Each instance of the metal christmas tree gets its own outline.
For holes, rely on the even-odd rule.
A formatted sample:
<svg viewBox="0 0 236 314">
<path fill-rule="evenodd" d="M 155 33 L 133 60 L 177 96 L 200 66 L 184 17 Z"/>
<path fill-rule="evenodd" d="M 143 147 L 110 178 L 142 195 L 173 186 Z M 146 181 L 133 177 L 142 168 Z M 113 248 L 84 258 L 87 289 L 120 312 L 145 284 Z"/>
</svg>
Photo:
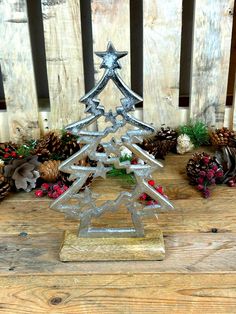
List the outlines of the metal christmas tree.
<svg viewBox="0 0 236 314">
<path fill-rule="evenodd" d="M 81 102 L 85 104 L 86 109 L 85 111 L 88 115 L 85 119 L 76 122 L 67 126 L 66 129 L 79 137 L 79 142 L 85 145 L 80 150 L 62 163 L 60 167 L 61 171 L 70 174 L 70 179 L 75 180 L 72 186 L 53 203 L 51 208 L 64 213 L 71 218 L 80 220 L 79 230 L 77 234 L 81 241 L 82 238 L 131 238 L 136 237 L 140 238 L 145 237 L 145 234 L 141 218 L 145 215 L 152 215 L 156 214 L 159 208 L 173 208 L 172 204 L 161 194 L 148 184 L 152 174 L 157 169 L 163 165 L 146 152 L 140 148 L 137 144 L 142 142 L 144 138 L 149 136 L 155 132 L 154 128 L 147 124 L 133 117 L 130 112 L 135 110 L 135 105 L 143 100 L 142 98 L 132 91 L 122 80 L 118 73 L 118 69 L 121 69 L 119 59 L 125 56 L 128 52 L 117 52 L 110 41 L 105 52 L 96 52 L 96 55 L 102 58 L 101 68 L 105 69 L 103 76 L 93 89 L 81 98 Z M 92 173 L 94 177 L 101 177 L 106 178 L 106 173 L 111 170 L 111 164 L 117 169 L 126 169 L 126 173 L 133 173 L 136 180 L 136 184 L 132 192 L 121 192 L 114 201 L 108 200 L 98 207 L 95 202 L 98 196 L 93 194 L 89 188 L 86 188 L 84 192 L 78 192 Z M 107 211 L 117 211 L 121 206 L 125 206 L 131 215 L 133 226 L 129 228 L 93 228 L 91 225 L 92 218 L 100 216 Z M 125 97 L 120 100 L 121 106 L 116 107 L 115 112 L 105 110 L 104 106 L 100 102 L 98 96 L 110 80 L 112 80 L 116 86 Z M 145 164 L 139 164 L 133 165 L 128 161 L 120 162 L 121 153 L 120 146 L 125 146 L 136 156 L 143 160 Z M 128 131 L 118 139 L 113 138 L 105 143 L 101 141 L 109 134 L 114 133 L 126 124 L 134 125 L 134 129 Z M 104 115 L 108 125 L 103 131 L 87 131 L 86 128 L 97 120 Z M 147 206 L 140 204 L 139 199 L 140 194 L 145 192 L 154 199 L 158 201 L 158 204 Z M 76 162 L 87 157 L 97 162 L 97 166 L 93 167 L 81 166 L 75 165 Z M 104 152 L 97 152 L 97 147 L 101 142 L 104 148 Z"/>
</svg>

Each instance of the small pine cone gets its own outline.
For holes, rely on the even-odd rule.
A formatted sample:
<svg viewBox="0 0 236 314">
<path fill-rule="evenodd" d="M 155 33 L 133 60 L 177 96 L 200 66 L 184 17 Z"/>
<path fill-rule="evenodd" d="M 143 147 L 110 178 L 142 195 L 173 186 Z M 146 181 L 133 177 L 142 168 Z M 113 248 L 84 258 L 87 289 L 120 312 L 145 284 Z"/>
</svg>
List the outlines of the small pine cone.
<svg viewBox="0 0 236 314">
<path fill-rule="evenodd" d="M 4 177 L 4 175 L 0 174 L 0 201 L 6 197 L 9 193 L 11 189 L 10 185 L 7 179 L 7 178 Z"/>
<path fill-rule="evenodd" d="M 62 134 L 61 141 L 60 155 L 60 159 L 64 160 L 68 158 L 74 154 L 78 151 L 79 151 L 82 145 L 78 143 L 78 137 L 69 132 L 66 132 Z"/>
<path fill-rule="evenodd" d="M 32 154 L 34 155 L 38 155 L 43 160 L 47 160 L 54 154 L 58 154 L 59 151 L 60 153 L 62 142 L 61 144 L 61 140 L 59 136 L 56 132 L 52 131 L 51 131 L 47 133 L 40 139 L 39 139 L 34 150 Z"/>
<path fill-rule="evenodd" d="M 167 127 L 165 128 L 163 127 L 152 137 L 144 140 L 142 144 L 140 144 L 141 148 L 142 148 L 147 151 L 151 154 L 155 156 L 155 158 L 165 159 L 164 158 L 164 157 L 168 152 L 176 150 L 177 140 L 178 135 L 176 131 Z"/>
<path fill-rule="evenodd" d="M 53 182 L 57 181 L 57 180 L 59 176 L 59 169 L 60 161 L 56 160 L 50 160 L 43 162 L 39 167 L 39 169 L 40 177 L 44 180 L 48 182 Z"/>
<path fill-rule="evenodd" d="M 211 132 L 210 137 L 212 145 L 217 146 L 235 146 L 235 133 L 227 128 L 225 127 L 220 128 L 222 129 L 217 129 L 213 132 Z"/>
<path fill-rule="evenodd" d="M 74 154 L 78 151 L 80 150 L 80 144 L 76 142 L 78 141 L 76 140 L 72 140 L 68 142 L 62 147 L 61 154 L 61 159 L 64 160 L 68 158 Z"/>
</svg>

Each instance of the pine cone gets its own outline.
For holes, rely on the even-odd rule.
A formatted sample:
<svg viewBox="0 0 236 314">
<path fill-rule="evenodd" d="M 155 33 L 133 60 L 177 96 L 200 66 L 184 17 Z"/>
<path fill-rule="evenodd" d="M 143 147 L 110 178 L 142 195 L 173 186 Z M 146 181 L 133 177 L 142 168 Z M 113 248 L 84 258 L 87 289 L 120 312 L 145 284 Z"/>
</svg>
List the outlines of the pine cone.
<svg viewBox="0 0 236 314">
<path fill-rule="evenodd" d="M 236 176 L 236 148 L 228 147 L 229 146 L 225 147 L 221 147 L 216 153 L 216 157 L 219 164 L 221 165 L 224 172 L 224 174 L 220 181 L 223 183 L 227 183 L 231 180 L 234 180 L 235 182 Z"/>
<path fill-rule="evenodd" d="M 40 139 L 39 139 L 33 152 L 31 153 L 34 155 L 38 155 L 40 160 L 43 161 L 50 159 L 53 155 L 57 155 L 60 154 L 61 147 L 62 143 L 60 138 L 58 134 L 56 132 L 52 131 L 51 131 L 46 134 Z"/>
<path fill-rule="evenodd" d="M 220 128 L 222 129 L 217 129 L 213 132 L 211 132 L 210 137 L 212 145 L 217 146 L 235 146 L 235 133 L 227 128 L 225 127 Z"/>
<path fill-rule="evenodd" d="M 10 185 L 6 177 L 3 176 L 5 175 L 0 174 L 0 201 L 6 197 L 9 193 L 11 189 Z"/>
<path fill-rule="evenodd" d="M 76 153 L 76 152 L 80 150 L 81 146 L 78 142 L 78 138 L 74 135 L 69 132 L 66 132 L 66 133 L 62 135 L 61 140 L 62 144 L 61 147 L 60 156 L 62 160 L 64 160 Z"/>
<path fill-rule="evenodd" d="M 162 127 L 156 134 L 154 137 L 147 139 L 146 138 L 140 146 L 151 154 L 154 155 L 155 158 L 159 158 L 164 159 L 164 157 L 168 152 L 173 151 L 176 149 L 177 141 L 177 137 L 178 135 L 176 131 L 168 127 L 166 128 Z"/>
<path fill-rule="evenodd" d="M 59 169 L 60 161 L 56 160 L 49 160 L 42 163 L 39 168 L 40 177 L 44 180 L 48 182 L 54 182 L 58 179 L 59 175 Z"/>
<path fill-rule="evenodd" d="M 23 159 L 19 159 L 13 160 L 7 165 L 4 168 L 4 176 L 8 179 L 11 184 L 13 183 L 16 189 L 18 190 L 22 189 L 28 192 L 35 188 L 37 179 L 39 178 L 39 175 L 38 168 L 40 164 L 37 159 L 37 156 L 30 156 Z"/>
<path fill-rule="evenodd" d="M 202 152 L 204 153 L 197 153 L 193 154 L 192 158 L 189 160 L 186 167 L 187 174 L 188 178 L 189 176 L 190 184 L 196 185 L 196 178 L 199 177 L 201 171 L 202 172 L 207 172 L 211 167 L 211 166 L 215 165 L 219 168 L 221 168 L 220 164 L 216 158 L 215 156 L 211 156 L 206 153 Z"/>
</svg>

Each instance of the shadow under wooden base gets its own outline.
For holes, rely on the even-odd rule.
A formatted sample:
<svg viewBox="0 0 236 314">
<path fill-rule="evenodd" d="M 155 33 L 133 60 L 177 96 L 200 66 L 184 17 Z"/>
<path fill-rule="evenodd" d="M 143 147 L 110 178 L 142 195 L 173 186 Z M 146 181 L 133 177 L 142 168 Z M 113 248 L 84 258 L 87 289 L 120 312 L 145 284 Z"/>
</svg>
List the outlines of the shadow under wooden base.
<svg viewBox="0 0 236 314">
<path fill-rule="evenodd" d="M 131 238 L 83 238 L 77 236 L 77 230 L 75 231 L 65 231 L 64 237 L 59 255 L 61 261 L 65 262 L 72 261 L 104 261 L 145 260 L 163 260 L 165 256 L 165 249 L 163 237 L 161 230 L 150 231 L 146 231 L 145 237 L 139 238 L 135 237 Z"/>
</svg>

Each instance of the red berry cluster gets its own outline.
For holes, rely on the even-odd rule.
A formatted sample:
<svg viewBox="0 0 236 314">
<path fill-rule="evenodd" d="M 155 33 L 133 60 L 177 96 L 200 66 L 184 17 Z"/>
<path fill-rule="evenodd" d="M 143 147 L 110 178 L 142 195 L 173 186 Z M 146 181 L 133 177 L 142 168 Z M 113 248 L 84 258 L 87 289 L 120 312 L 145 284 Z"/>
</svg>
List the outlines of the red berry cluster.
<svg viewBox="0 0 236 314">
<path fill-rule="evenodd" d="M 144 193 L 142 193 L 139 198 L 140 201 L 145 201 L 147 205 L 153 205 L 158 204 L 158 201 L 152 199 L 148 194 Z M 165 196 L 162 186 L 158 185 L 157 186 L 154 180 L 150 180 L 149 179 L 148 184 L 151 186 L 158 192 L 165 197 L 168 198 L 166 194 Z"/>
<path fill-rule="evenodd" d="M 210 195 L 209 185 L 215 185 L 223 175 L 223 171 L 219 164 L 217 162 L 215 158 L 205 153 L 201 153 L 203 154 L 196 154 L 194 158 L 189 161 L 190 162 L 195 161 L 195 167 L 194 167 L 196 171 L 194 176 L 191 177 L 191 183 L 197 186 L 197 189 L 202 192 L 203 196 L 207 199 Z M 190 173 L 187 174 L 190 176 Z M 198 161 L 197 159 L 196 157 L 198 157 Z"/>
<path fill-rule="evenodd" d="M 42 184 L 40 189 L 37 189 L 35 192 L 35 196 L 40 197 L 42 197 L 46 195 L 51 198 L 55 199 L 59 197 L 62 194 L 68 189 L 68 187 L 60 181 L 56 182 L 58 183 L 44 183 Z"/>
<path fill-rule="evenodd" d="M 1 149 L 1 158 L 5 161 L 12 160 L 10 159 L 15 159 L 23 157 L 24 156 L 19 156 L 14 148 L 9 147 L 5 147 L 7 148 Z"/>
</svg>

